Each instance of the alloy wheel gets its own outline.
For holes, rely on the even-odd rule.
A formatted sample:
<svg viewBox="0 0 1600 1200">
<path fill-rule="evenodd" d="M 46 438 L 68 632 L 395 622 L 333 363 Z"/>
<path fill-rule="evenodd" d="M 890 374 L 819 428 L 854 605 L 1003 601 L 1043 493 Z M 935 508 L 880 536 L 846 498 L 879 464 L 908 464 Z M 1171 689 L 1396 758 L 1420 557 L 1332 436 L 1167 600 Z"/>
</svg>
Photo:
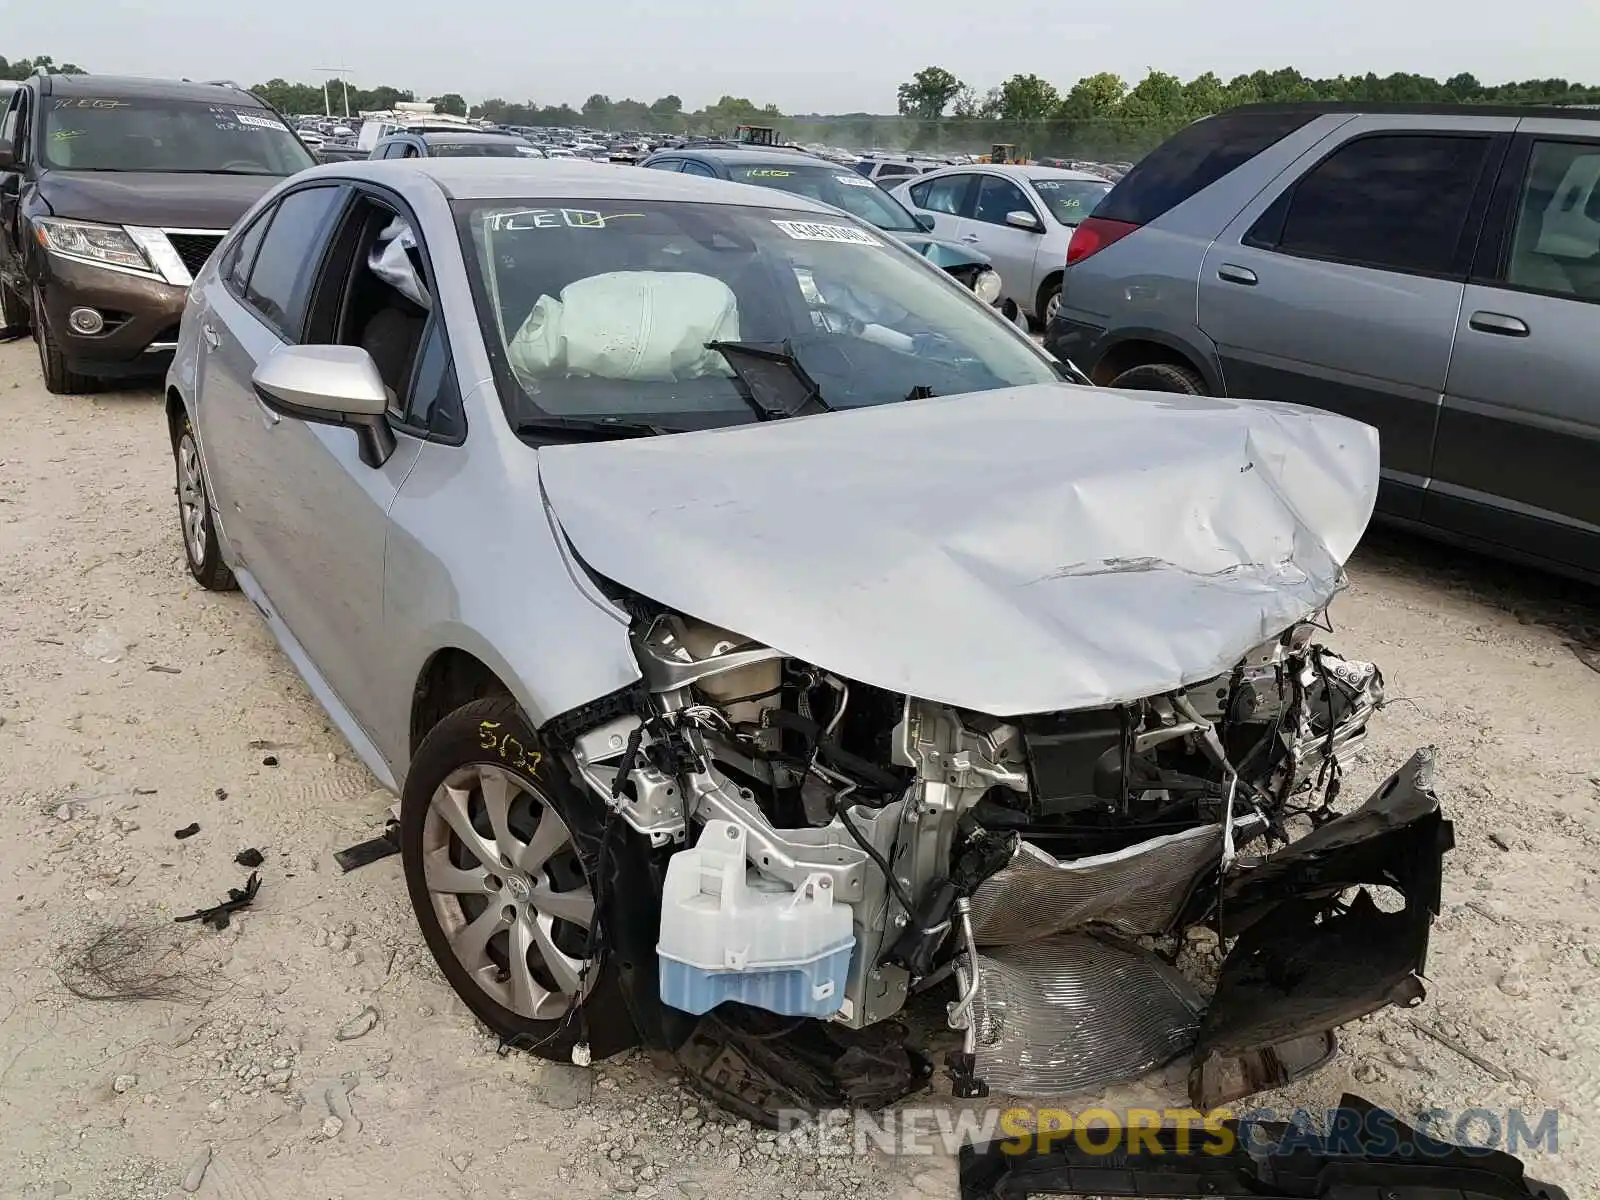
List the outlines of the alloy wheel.
<svg viewBox="0 0 1600 1200">
<path fill-rule="evenodd" d="M 586 955 L 596 905 L 569 829 L 556 810 L 523 781 L 495 764 L 473 763 L 455 770 L 432 795 L 422 830 L 422 860 L 429 900 L 454 955 L 476 986 L 499 1005 L 523 1017 L 546 1021 L 562 1017 L 585 997 L 599 975 Z"/>
<path fill-rule="evenodd" d="M 1047 326 L 1055 319 L 1061 304 L 1061 292 L 1057 290 L 1051 294 L 1047 301 L 1044 314 L 1044 320 Z"/>
<path fill-rule="evenodd" d="M 180 513 L 186 545 L 192 563 L 204 563 L 206 558 L 208 526 L 208 505 L 197 446 L 191 433 L 185 432 L 180 439 L 178 447 L 178 484 Z"/>
</svg>

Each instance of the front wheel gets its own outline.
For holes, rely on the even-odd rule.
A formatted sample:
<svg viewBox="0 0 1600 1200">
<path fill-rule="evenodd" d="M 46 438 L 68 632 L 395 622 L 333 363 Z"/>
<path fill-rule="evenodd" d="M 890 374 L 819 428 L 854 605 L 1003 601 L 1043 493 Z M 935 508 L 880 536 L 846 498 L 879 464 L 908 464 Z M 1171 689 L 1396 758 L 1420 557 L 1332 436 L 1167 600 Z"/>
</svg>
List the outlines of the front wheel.
<svg viewBox="0 0 1600 1200">
<path fill-rule="evenodd" d="M 593 1058 L 607 1057 L 633 1046 L 637 1040 L 613 958 L 603 950 L 603 898 L 597 898 L 592 872 L 607 849 L 599 805 L 567 780 L 561 763 L 547 753 L 515 702 L 507 697 L 474 701 L 444 718 L 425 738 L 407 775 L 401 802 L 400 843 L 407 889 L 425 942 L 452 988 L 480 1020 L 505 1041 L 550 1060 L 570 1061 L 575 1044 L 586 1039 Z M 613 850 L 620 831 L 609 833 Z"/>
<path fill-rule="evenodd" d="M 88 393 L 94 386 L 94 379 L 71 369 L 65 356 L 49 328 L 41 296 L 36 290 L 34 296 L 32 325 L 42 373 L 47 391 L 57 395 Z"/>
<path fill-rule="evenodd" d="M 20 295 L 0 281 L 0 341 L 14 340 L 27 334 L 30 328 L 29 310 Z"/>
<path fill-rule="evenodd" d="M 1109 387 L 1116 389 L 1160 391 L 1193 395 L 1207 395 L 1208 391 L 1201 376 L 1190 367 L 1170 363 L 1150 363 L 1134 367 L 1122 372 L 1111 381 Z"/>
</svg>

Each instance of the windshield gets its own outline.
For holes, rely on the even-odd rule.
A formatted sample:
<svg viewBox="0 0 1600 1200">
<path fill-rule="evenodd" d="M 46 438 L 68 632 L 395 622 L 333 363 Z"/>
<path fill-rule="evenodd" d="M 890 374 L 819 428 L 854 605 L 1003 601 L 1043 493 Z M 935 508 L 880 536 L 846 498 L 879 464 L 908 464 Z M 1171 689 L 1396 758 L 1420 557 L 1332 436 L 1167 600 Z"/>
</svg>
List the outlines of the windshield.
<svg viewBox="0 0 1600 1200">
<path fill-rule="evenodd" d="M 43 114 L 43 161 L 47 167 L 66 170 L 210 173 L 227 172 L 268 176 L 286 176 L 315 164 L 309 153 L 271 110 L 161 99 L 66 97 L 50 101 Z"/>
<path fill-rule="evenodd" d="M 509 419 L 516 428 L 550 417 L 646 423 L 679 430 L 755 420 L 745 382 L 710 342 L 737 342 L 792 354 L 830 408 L 841 409 L 1059 380 L 1055 367 L 1026 338 L 947 276 L 892 240 L 840 217 L 804 212 L 693 203 L 535 200 L 457 203 L 456 208 L 480 318 Z"/>
<path fill-rule="evenodd" d="M 531 146 L 513 141 L 471 142 L 440 142 L 429 140 L 428 145 L 430 157 L 522 157 L 534 151 Z"/>
<path fill-rule="evenodd" d="M 801 195 L 840 208 L 880 229 L 900 233 L 922 233 L 922 229 L 904 207 L 871 181 L 841 166 L 819 165 L 729 164 L 731 180 Z"/>
<path fill-rule="evenodd" d="M 1110 190 L 1112 185 L 1107 181 L 1034 177 L 1030 182 L 1057 221 L 1063 224 L 1075 226 L 1088 217 L 1099 202 Z"/>
</svg>

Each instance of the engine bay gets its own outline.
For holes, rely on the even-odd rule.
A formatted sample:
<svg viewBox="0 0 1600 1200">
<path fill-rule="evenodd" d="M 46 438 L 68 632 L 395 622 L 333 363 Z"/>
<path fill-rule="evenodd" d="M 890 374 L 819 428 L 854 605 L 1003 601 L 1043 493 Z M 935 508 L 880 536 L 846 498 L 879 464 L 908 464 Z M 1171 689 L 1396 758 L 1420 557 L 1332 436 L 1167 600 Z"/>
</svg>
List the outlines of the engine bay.
<svg viewBox="0 0 1600 1200">
<path fill-rule="evenodd" d="M 1326 625 L 1302 621 L 1248 653 L 1229 673 L 1163 695 L 1082 710 L 1000 718 L 862 684 L 678 613 L 637 602 L 632 636 L 644 681 L 630 698 L 564 720 L 573 770 L 607 807 L 666 859 L 658 944 L 661 1003 L 700 1016 L 729 1001 L 784 1018 L 813 1018 L 858 1031 L 897 1016 L 913 992 L 949 988 L 948 1023 L 965 1041 L 948 1061 L 956 1093 L 1057 1094 L 1133 1076 L 1200 1047 L 1209 1005 L 1158 944 L 1197 924 L 1224 930 L 1234 893 L 1304 836 L 1340 830 L 1341 760 L 1362 744 L 1385 691 L 1377 666 L 1345 659 L 1319 642 Z M 1275 1029 L 1259 1047 L 1233 1046 L 1233 1069 L 1216 1065 L 1190 1085 L 1211 1099 L 1319 1065 L 1333 1050 L 1329 1031 Z M 1395 884 L 1395 869 L 1366 869 L 1370 853 L 1338 891 L 1311 887 L 1320 922 L 1362 908 L 1361 884 Z M 1441 856 L 1449 840 L 1420 754 L 1410 775 Z M 1420 948 L 1411 935 L 1396 961 L 1409 981 L 1420 969 L 1430 914 L 1423 912 Z M 1286 880 L 1268 900 L 1303 902 L 1312 871 L 1278 871 Z"/>
</svg>

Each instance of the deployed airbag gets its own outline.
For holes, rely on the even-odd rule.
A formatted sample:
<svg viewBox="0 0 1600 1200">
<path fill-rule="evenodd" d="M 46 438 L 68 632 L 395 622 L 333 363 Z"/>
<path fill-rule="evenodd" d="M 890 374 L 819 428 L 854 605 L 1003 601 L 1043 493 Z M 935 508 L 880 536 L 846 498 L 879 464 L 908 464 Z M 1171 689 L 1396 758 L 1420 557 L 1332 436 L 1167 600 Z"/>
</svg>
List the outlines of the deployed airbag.
<svg viewBox="0 0 1600 1200">
<path fill-rule="evenodd" d="M 726 362 L 717 352 L 706 349 L 706 342 L 740 339 L 736 296 L 723 281 L 694 272 L 623 271 L 600 274 L 575 281 L 562 289 L 560 299 L 542 295 L 509 343 L 507 357 L 519 378 L 531 382 L 552 375 L 578 375 L 625 381 L 686 381 L 709 374 L 730 375 Z"/>
</svg>

